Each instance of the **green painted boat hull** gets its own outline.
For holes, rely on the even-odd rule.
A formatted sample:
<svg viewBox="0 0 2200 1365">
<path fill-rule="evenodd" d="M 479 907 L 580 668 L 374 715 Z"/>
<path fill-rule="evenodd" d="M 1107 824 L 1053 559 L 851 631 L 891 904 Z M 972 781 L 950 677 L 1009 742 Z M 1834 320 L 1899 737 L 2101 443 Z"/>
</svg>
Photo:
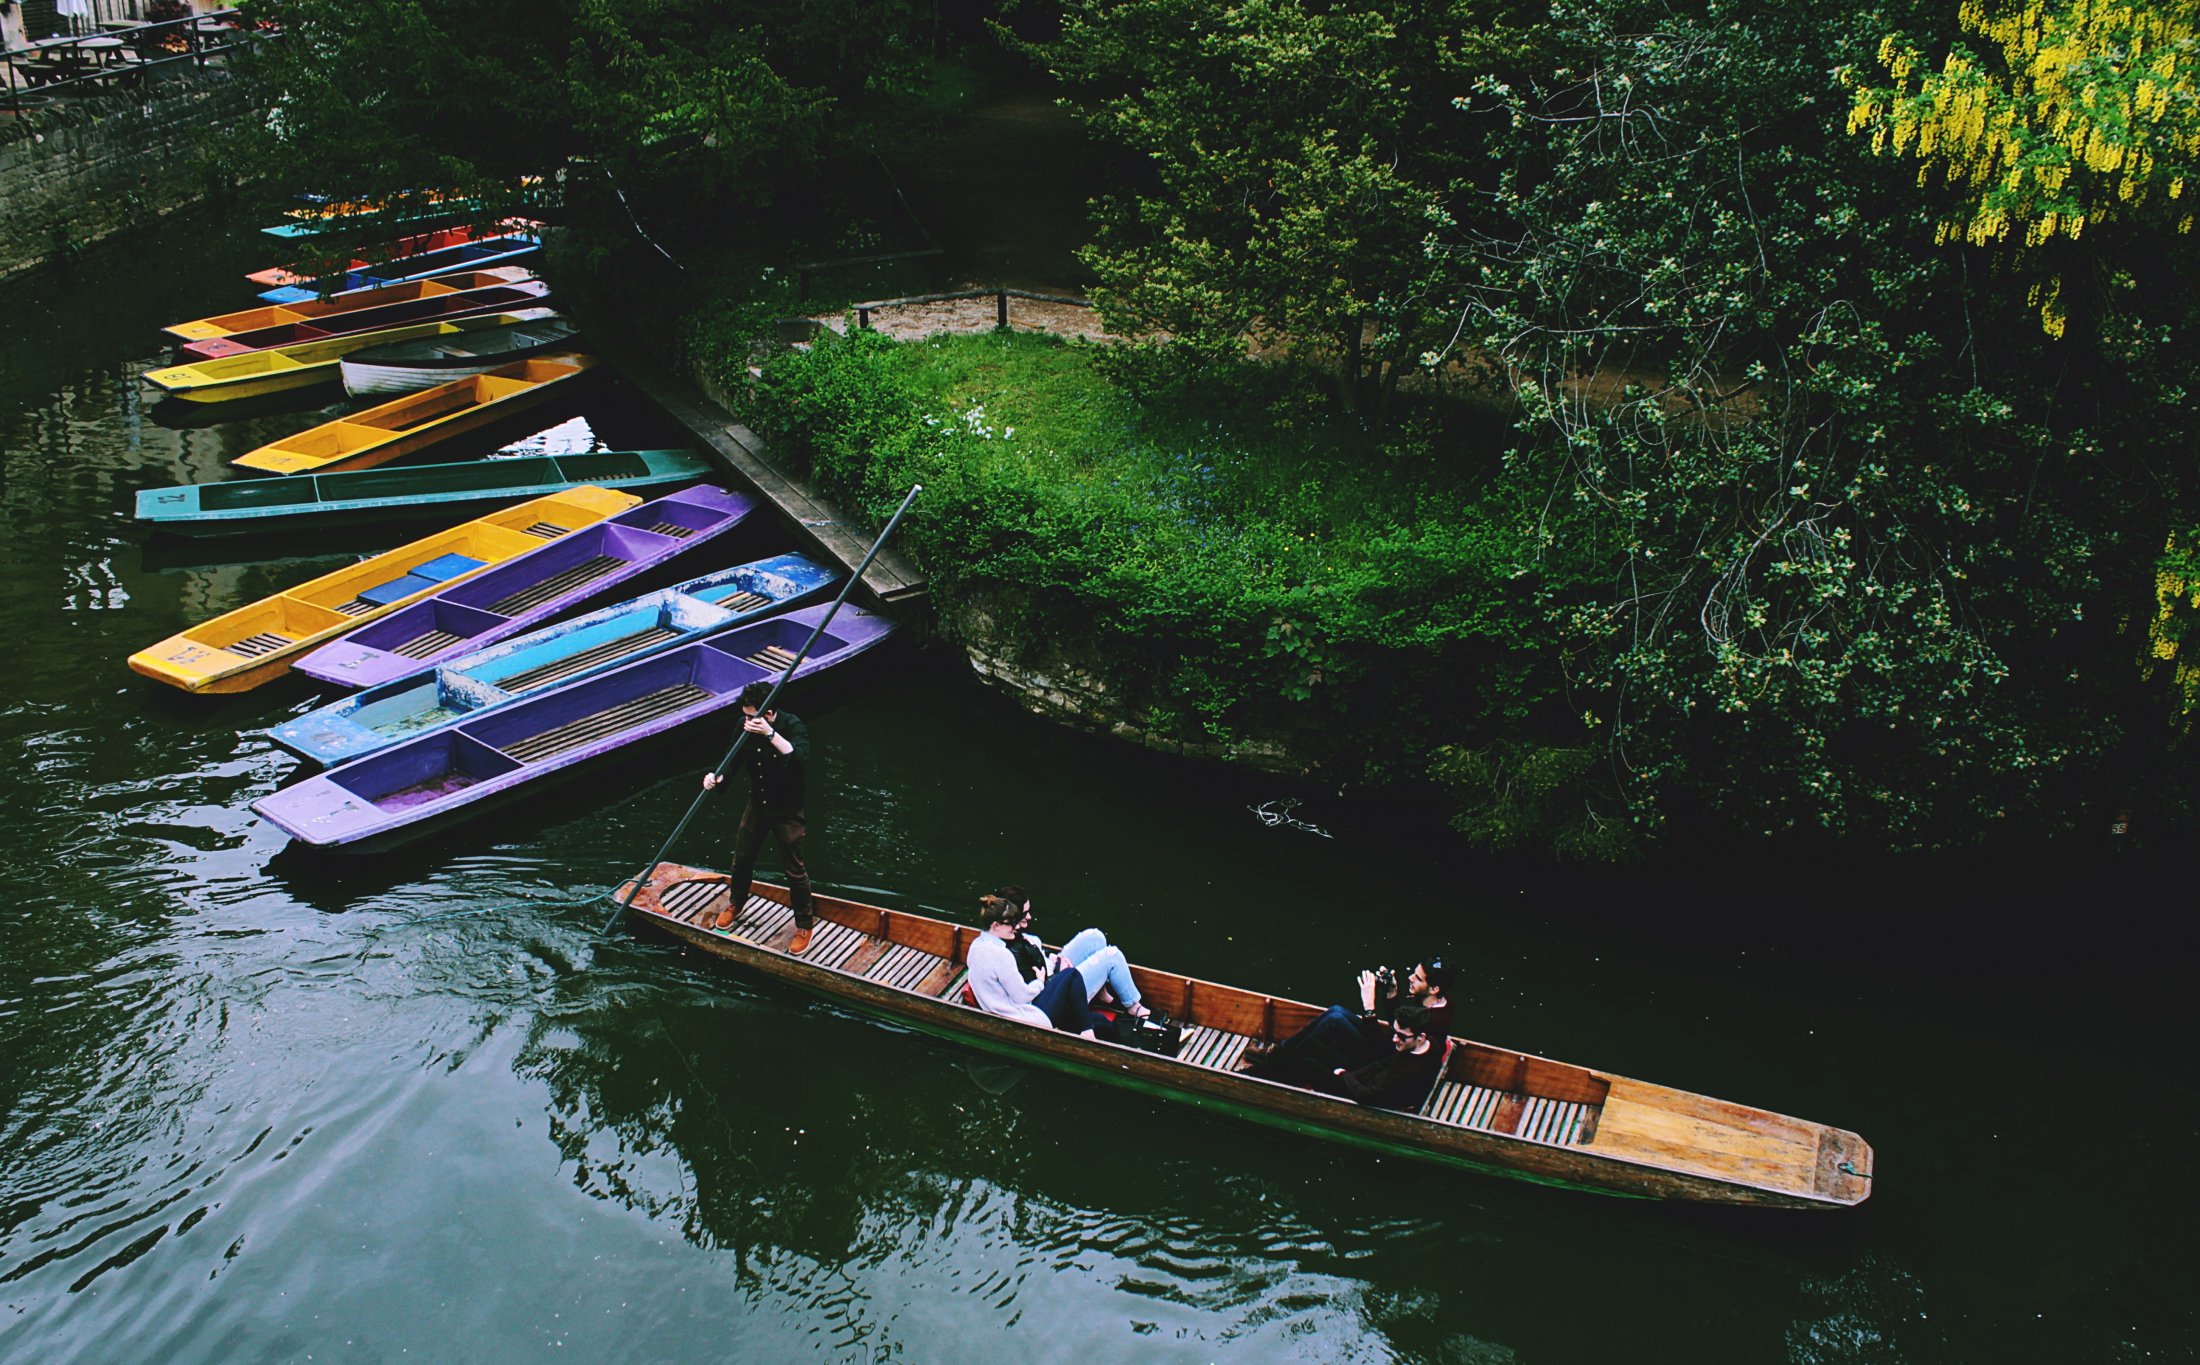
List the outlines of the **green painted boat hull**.
<svg viewBox="0 0 2200 1365">
<path fill-rule="evenodd" d="M 259 478 L 141 490 L 136 496 L 136 520 L 161 533 L 192 537 L 272 533 L 445 517 L 517 503 L 583 483 L 634 493 L 708 479 L 719 472 L 707 456 L 687 450 L 641 450 L 376 468 L 358 471 Z"/>
</svg>

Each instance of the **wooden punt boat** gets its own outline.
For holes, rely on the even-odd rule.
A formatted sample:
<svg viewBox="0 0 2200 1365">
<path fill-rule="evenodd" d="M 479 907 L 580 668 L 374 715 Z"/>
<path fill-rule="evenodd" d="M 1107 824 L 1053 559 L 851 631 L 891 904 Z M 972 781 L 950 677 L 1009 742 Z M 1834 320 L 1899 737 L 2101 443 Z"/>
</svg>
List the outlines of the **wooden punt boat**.
<svg viewBox="0 0 2200 1365">
<path fill-rule="evenodd" d="M 730 712 L 743 686 L 784 672 L 829 606 L 797 610 L 647 657 L 419 735 L 255 800 L 252 809 L 307 846 L 326 851 L 365 852 L 392 847 L 529 792 L 533 783 L 574 773 L 595 760 L 703 722 L 715 741 L 731 734 Z M 794 676 L 804 678 L 846 662 L 888 638 L 891 622 L 854 606 L 843 606 Z"/>
<path fill-rule="evenodd" d="M 560 353 L 513 363 L 481 375 L 455 381 L 340 418 L 258 448 L 232 462 L 240 467 L 278 474 L 359 470 L 383 464 L 544 402 L 566 390 L 594 369 L 596 357 L 580 353 Z"/>
<path fill-rule="evenodd" d="M 443 585 L 411 604 L 310 651 L 293 666 L 299 674 L 344 687 L 367 687 L 416 674 L 420 669 L 534 628 L 679 557 L 701 549 L 741 524 L 757 507 L 756 499 L 707 484 L 654 499 L 457 583 Z"/>
<path fill-rule="evenodd" d="M 328 767 L 343 763 L 460 719 L 797 606 L 833 588 L 839 574 L 798 554 L 786 554 L 722 570 L 454 658 L 430 670 L 365 689 L 268 729 L 269 737 L 293 752 Z"/>
<path fill-rule="evenodd" d="M 486 229 L 469 226 L 459 226 L 403 236 L 388 244 L 385 251 L 377 257 L 354 257 L 334 271 L 303 262 L 268 268 L 245 275 L 248 282 L 272 288 L 294 285 L 311 286 L 327 276 L 369 271 L 384 263 L 496 237 L 539 232 L 541 224 L 527 219 L 510 219 Z"/>
<path fill-rule="evenodd" d="M 327 313 L 315 319 L 283 322 L 223 336 L 209 337 L 185 343 L 177 349 L 180 362 L 210 360 L 321 339 L 385 331 L 415 323 L 456 319 L 484 313 L 506 313 L 543 308 L 551 294 L 549 283 L 530 278 Z M 433 282 L 423 281 L 391 287 L 402 291 Z"/>
<path fill-rule="evenodd" d="M 337 364 L 343 355 L 369 346 L 430 335 L 449 335 L 553 315 L 549 309 L 530 308 L 522 310 L 486 313 L 446 320 L 433 320 L 279 346 L 148 371 L 143 377 L 172 397 L 193 403 L 212 403 L 279 393 L 338 379 Z"/>
<path fill-rule="evenodd" d="M 520 283 L 535 278 L 525 267 L 509 266 L 357 290 L 323 299 L 313 299 L 286 305 L 265 305 L 170 325 L 162 330 L 181 343 L 226 336 L 289 323 L 309 323 L 328 316 L 384 305 L 442 296 L 471 289 Z"/>
<path fill-rule="evenodd" d="M 686 450 L 639 450 L 485 460 L 180 485 L 140 490 L 136 495 L 136 519 L 156 531 L 193 537 L 290 531 L 449 516 L 454 511 L 491 508 L 585 484 L 638 493 L 704 480 L 715 470 L 706 456 Z"/>
<path fill-rule="evenodd" d="M 347 393 L 354 396 L 391 395 L 413 392 L 492 369 L 515 360 L 571 346 L 579 334 L 578 326 L 565 318 L 552 318 L 541 321 L 487 329 L 449 338 L 425 338 L 369 348 L 343 357 L 338 370 Z"/>
<path fill-rule="evenodd" d="M 1861 1203 L 1869 1194 L 1874 1154 L 1852 1132 L 1461 1038 L 1454 1041 L 1441 1080 L 1417 1114 L 1378 1109 L 1232 1071 L 1249 1044 L 1286 1038 L 1321 1012 L 1317 1006 L 1136 965 L 1131 969 L 1146 1002 L 1186 1024 L 1185 1046 L 1173 1058 L 991 1016 L 960 1001 L 966 955 L 979 930 L 930 917 L 817 895 L 817 934 L 801 958 L 785 953 L 794 928 L 784 889 L 760 884 L 728 931 L 703 928 L 728 901 L 724 877 L 706 870 L 669 864 L 658 868 L 629 906 L 628 921 L 793 985 L 924 1031 L 1012 1057 L 1386 1154 L 1566 1187 L 1631 1196 L 1792 1209 L 1834 1209 Z"/>
<path fill-rule="evenodd" d="M 530 231 L 473 240 L 406 257 L 324 275 L 299 284 L 281 285 L 260 292 L 257 297 L 268 303 L 285 304 L 307 300 L 325 295 L 473 270 L 512 265 L 534 256 L 540 249 L 540 234 Z"/>
<path fill-rule="evenodd" d="M 474 520 L 316 578 L 193 627 L 128 658 L 133 671 L 191 692 L 231 693 L 249 690 L 283 674 L 307 651 L 365 622 L 400 608 L 450 582 L 462 579 L 639 504 L 637 496 L 599 488 L 581 487 L 537 499 Z"/>
</svg>

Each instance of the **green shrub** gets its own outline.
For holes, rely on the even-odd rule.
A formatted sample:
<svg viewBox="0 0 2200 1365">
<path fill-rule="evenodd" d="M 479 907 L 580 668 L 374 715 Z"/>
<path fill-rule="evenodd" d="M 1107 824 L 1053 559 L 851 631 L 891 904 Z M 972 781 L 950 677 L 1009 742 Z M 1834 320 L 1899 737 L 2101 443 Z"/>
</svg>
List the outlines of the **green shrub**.
<svg viewBox="0 0 2200 1365">
<path fill-rule="evenodd" d="M 1100 348 L 1042 336 L 1000 333 L 903 343 L 861 330 L 772 358 L 753 387 L 749 417 L 842 505 L 881 519 L 914 481 L 928 488 L 905 526 L 905 547 L 927 570 L 945 631 L 967 631 L 978 612 L 1027 659 L 1069 659 L 1103 679 L 1125 719 L 1189 741 L 1279 740 L 1303 761 L 1345 780 L 1420 780 L 1437 743 L 1490 740 L 1555 718 L 1561 680 L 1546 621 L 1555 580 L 1514 527 L 1542 517 L 1537 491 L 1504 478 L 1495 449 L 1472 449 L 1444 415 L 1399 427 L 1420 433 L 1409 446 L 1371 436 L 1324 405 L 1302 401 L 1306 377 L 1279 365 L 1231 367 L 1130 389 L 1125 366 Z"/>
</svg>

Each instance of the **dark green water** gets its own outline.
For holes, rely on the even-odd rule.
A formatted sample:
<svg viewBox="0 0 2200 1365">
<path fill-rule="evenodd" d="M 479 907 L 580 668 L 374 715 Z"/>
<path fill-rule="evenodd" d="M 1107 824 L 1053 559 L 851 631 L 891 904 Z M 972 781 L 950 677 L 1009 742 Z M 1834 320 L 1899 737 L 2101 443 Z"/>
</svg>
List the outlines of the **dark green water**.
<svg viewBox="0 0 2200 1365">
<path fill-rule="evenodd" d="M 187 552 L 144 544 L 127 516 L 133 489 L 223 473 L 227 457 L 317 418 L 293 413 L 181 433 L 152 423 L 138 373 L 162 361 L 159 324 L 245 304 L 239 273 L 273 257 L 250 234 L 184 219 L 0 295 L 0 606 L 13 661 L 0 688 L 0 825 L 10 890 L 0 914 L 0 1360 L 654 1360 L 2139 1362 L 2194 1358 L 2191 1150 L 2196 1114 L 2185 1056 L 2188 880 L 2163 893 L 2131 866 L 1898 864 L 1733 853 L 1606 875 L 1466 857 L 1441 838 L 1284 781 L 1223 776 L 1055 731 L 978 691 L 952 658 L 911 649 L 800 701 L 824 754 L 813 810 L 818 875 L 888 904 L 955 909 L 999 879 L 1030 883 L 1053 931 L 1096 920 L 1147 961 L 1311 997 L 1340 994 L 1348 967 L 1438 942 L 1464 963 L 1462 1027 L 1475 1036 L 1856 1128 L 1878 1147 L 1879 1191 L 1849 1214 L 1762 1214 L 1644 1205 L 1398 1165 L 976 1056 L 764 985 L 659 943 L 597 936 L 600 908 L 566 903 L 633 870 L 680 814 L 704 760 L 659 756 L 389 860 L 301 859 L 245 808 L 297 767 L 254 731 L 314 700 L 298 680 L 233 699 L 190 699 L 130 675 L 124 656 L 177 628 L 333 564 L 349 544 Z M 1334 839 L 1263 825 L 1247 807 L 1292 796 Z M 636 422 L 614 403 L 589 415 L 608 439 Z M 675 852 L 714 862 L 716 836 Z"/>
</svg>

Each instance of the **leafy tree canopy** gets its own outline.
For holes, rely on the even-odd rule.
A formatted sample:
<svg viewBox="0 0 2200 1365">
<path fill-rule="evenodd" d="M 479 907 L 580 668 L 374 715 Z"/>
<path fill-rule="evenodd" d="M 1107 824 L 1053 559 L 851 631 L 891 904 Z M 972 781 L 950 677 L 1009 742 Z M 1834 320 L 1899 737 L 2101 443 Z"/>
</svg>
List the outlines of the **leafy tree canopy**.
<svg viewBox="0 0 2200 1365">
<path fill-rule="evenodd" d="M 1215 355 L 1243 355 L 1248 338 L 1330 363 L 1346 406 L 1378 412 L 1404 372 L 1439 355 L 1457 332 L 1457 303 L 1472 264 L 1431 246 L 1476 217 L 1489 121 L 1453 99 L 1471 75 L 1518 65 L 1530 47 L 1529 6 L 1467 0 L 1250 0 L 1075 0 L 1066 6 L 1061 38 L 1043 50 L 1054 71 L 1084 97 L 1079 109 L 1099 134 L 1137 154 L 1151 177 L 1151 185 L 1099 198 L 1096 242 L 1084 255 L 1100 282 L 1095 301 L 1119 332 L 1167 332 L 1180 346 Z"/>
</svg>

